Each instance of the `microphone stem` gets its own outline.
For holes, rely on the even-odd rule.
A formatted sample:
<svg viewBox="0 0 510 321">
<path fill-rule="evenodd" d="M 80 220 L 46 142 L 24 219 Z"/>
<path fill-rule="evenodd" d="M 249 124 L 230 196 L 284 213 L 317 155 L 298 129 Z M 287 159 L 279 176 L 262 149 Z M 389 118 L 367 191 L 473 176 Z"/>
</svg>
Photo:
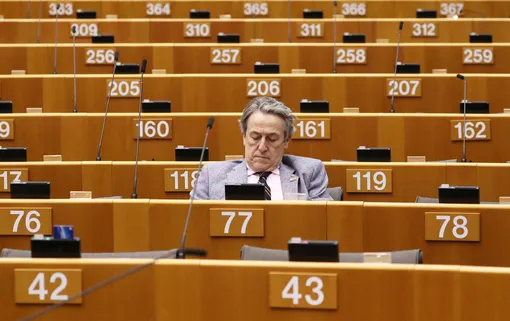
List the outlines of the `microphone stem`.
<svg viewBox="0 0 510 321">
<path fill-rule="evenodd" d="M 180 247 L 176 255 L 176 258 L 184 258 L 184 250 L 187 233 L 188 227 L 190 221 L 193 202 L 195 198 L 195 189 L 193 189 L 192 194 L 190 200 L 190 204 L 188 210 L 187 217 L 185 223 L 184 230 L 181 241 Z M 205 136 L 199 163 L 198 169 L 198 173 L 196 181 L 199 179 L 203 160 L 208 137 L 211 127 L 208 126 L 207 129 Z"/>
<path fill-rule="evenodd" d="M 134 181 L 132 198 L 137 198 L 137 192 L 138 170 L 139 152 L 140 132 L 142 131 L 141 118 L 141 114 L 143 90 L 143 77 L 144 73 L 141 74 L 140 83 L 140 97 L 139 104 L 138 119 L 137 123 L 138 125 L 137 136 L 136 149 L 135 160 L 135 164 Z"/>
<path fill-rule="evenodd" d="M 43 9 L 42 0 L 40 0 L 39 3 L 39 12 L 37 28 L 37 36 L 36 43 L 40 44 L 40 37 L 41 21 L 42 11 Z M 58 12 L 57 13 L 58 15 Z"/>
<path fill-rule="evenodd" d="M 398 63 L 399 51 L 400 43 L 401 31 L 399 28 L 398 37 L 398 41 L 396 51 L 396 59 L 394 69 L 394 75 L 393 86 L 397 85 L 396 84 L 397 65 Z M 391 103 L 391 108 L 390 112 L 393 113 L 395 112 L 394 106 L 395 90 L 392 90 Z"/>
<path fill-rule="evenodd" d="M 467 162 L 466 147 L 466 113 L 467 93 L 467 81 L 464 77 L 463 83 L 464 81 L 464 107 L 463 114 L 464 112 L 463 126 L 464 130 L 463 135 L 463 143 L 462 158 L 462 162 Z"/>
<path fill-rule="evenodd" d="M 97 154 L 96 161 L 101 161 L 101 151 L 102 147 L 103 139 L 107 117 L 108 112 L 111 98 L 111 93 L 115 76 L 116 71 L 117 61 L 114 62 L 114 67 L 113 71 L 112 78 L 110 85 L 109 94 L 108 93 L 106 108 L 103 123 L 102 129 L 101 131 Z"/>
<path fill-rule="evenodd" d="M 58 7 L 57 9 L 56 15 L 55 34 L 55 41 L 54 58 L 54 74 L 57 74 L 57 53 L 58 35 Z"/>
<path fill-rule="evenodd" d="M 77 102 L 76 75 L 76 51 L 75 34 L 73 34 L 73 75 L 74 73 L 73 86 L 74 93 L 73 102 L 73 112 L 76 113 L 77 111 Z"/>
<path fill-rule="evenodd" d="M 337 74 L 337 70 L 336 61 L 337 60 L 336 53 L 336 40 L 337 32 L 336 27 L 337 3 L 338 2 L 334 1 L 334 9 L 333 18 L 334 16 L 333 33 L 334 46 L 333 55 L 333 73 Z"/>
<path fill-rule="evenodd" d="M 286 1 L 288 2 L 288 42 L 291 43 L 291 5 L 290 0 Z"/>
</svg>

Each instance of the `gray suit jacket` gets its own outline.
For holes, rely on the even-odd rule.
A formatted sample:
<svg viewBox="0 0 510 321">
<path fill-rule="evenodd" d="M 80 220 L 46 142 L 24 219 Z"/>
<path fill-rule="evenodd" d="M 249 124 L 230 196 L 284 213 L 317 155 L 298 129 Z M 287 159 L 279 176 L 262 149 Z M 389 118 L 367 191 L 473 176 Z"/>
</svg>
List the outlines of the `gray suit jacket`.
<svg viewBox="0 0 510 321">
<path fill-rule="evenodd" d="M 328 179 L 324 164 L 319 160 L 311 158 L 289 155 L 283 155 L 280 173 L 283 193 L 307 193 L 307 200 L 320 200 L 318 201 L 332 200 L 327 191 Z M 245 160 L 230 161 L 214 162 L 204 165 L 197 181 L 190 195 L 195 192 L 195 199 L 200 200 L 225 200 L 225 184 L 234 184 L 247 183 L 247 168 Z"/>
</svg>

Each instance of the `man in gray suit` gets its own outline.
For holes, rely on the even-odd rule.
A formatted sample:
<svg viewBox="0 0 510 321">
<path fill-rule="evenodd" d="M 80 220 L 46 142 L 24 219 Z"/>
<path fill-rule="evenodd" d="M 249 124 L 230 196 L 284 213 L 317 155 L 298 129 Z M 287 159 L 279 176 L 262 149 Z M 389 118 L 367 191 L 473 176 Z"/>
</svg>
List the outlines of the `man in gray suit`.
<svg viewBox="0 0 510 321">
<path fill-rule="evenodd" d="M 195 199 L 210 200 L 225 200 L 225 184 L 258 183 L 265 185 L 265 200 L 285 200 L 290 193 L 301 193 L 306 194 L 306 200 L 332 200 L 327 191 L 328 179 L 324 165 L 321 160 L 284 154 L 284 150 L 288 147 L 294 128 L 295 117 L 290 109 L 282 103 L 270 97 L 256 97 L 248 104 L 243 111 L 240 123 L 241 131 L 245 148 L 245 159 L 237 161 L 226 161 L 210 163 L 204 165 L 190 195 L 195 194 Z"/>
</svg>

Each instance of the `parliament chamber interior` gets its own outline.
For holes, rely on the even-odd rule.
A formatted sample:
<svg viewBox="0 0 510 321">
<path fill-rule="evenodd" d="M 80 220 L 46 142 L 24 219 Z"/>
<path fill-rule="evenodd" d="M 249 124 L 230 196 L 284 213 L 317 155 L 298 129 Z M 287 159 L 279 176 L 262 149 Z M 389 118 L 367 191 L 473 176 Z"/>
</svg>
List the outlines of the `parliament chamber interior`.
<svg viewBox="0 0 510 321">
<path fill-rule="evenodd" d="M 25 0 L 0 0 L 0 321 L 90 321 L 296 321 L 307 320 L 386 321 L 510 321 L 510 258 L 506 255 L 510 247 L 510 101 L 506 94 L 510 81 L 510 0 Z"/>
</svg>

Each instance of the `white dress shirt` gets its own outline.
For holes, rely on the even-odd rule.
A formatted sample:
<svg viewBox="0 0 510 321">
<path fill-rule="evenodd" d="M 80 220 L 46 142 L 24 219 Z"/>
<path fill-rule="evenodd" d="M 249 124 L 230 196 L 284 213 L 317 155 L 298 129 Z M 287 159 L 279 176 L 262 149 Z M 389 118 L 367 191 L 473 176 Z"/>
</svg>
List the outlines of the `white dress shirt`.
<svg viewBox="0 0 510 321">
<path fill-rule="evenodd" d="M 271 200 L 284 200 L 283 196 L 281 180 L 279 166 L 266 178 L 267 183 L 271 190 Z M 258 183 L 259 179 L 259 175 L 247 165 L 247 183 Z"/>
</svg>

